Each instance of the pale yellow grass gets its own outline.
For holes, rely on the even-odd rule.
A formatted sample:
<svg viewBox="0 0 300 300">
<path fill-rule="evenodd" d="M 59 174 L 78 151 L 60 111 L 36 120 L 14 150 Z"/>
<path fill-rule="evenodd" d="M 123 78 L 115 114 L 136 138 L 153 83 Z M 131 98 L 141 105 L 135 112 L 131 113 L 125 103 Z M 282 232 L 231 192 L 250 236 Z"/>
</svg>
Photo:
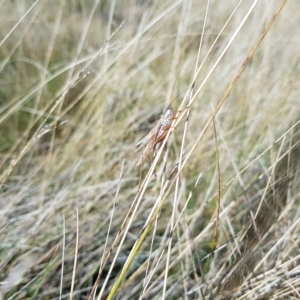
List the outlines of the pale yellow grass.
<svg viewBox="0 0 300 300">
<path fill-rule="evenodd" d="M 0 72 L 0 152 L 1 175 L 0 246 L 0 298 L 9 299 L 103 299 L 109 297 L 118 299 L 300 299 L 299 264 L 299 159 L 300 155 L 299 94 L 298 80 L 300 55 L 299 24 L 300 3 L 296 0 L 288 1 L 214 118 L 215 127 L 208 122 L 231 82 L 283 1 L 192 1 L 113 2 L 63 0 L 59 1 L 1 1 L 0 6 Z M 177 115 L 170 135 L 158 155 L 143 164 L 141 168 L 135 166 L 138 159 L 134 144 L 147 133 L 161 113 L 171 103 Z"/>
</svg>

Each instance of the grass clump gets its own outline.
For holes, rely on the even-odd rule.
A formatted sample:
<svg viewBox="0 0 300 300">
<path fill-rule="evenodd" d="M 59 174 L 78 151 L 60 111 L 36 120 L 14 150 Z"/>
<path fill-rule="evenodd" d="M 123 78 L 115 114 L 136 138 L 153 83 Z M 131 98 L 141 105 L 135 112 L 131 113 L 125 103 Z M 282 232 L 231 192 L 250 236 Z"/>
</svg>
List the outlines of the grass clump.
<svg viewBox="0 0 300 300">
<path fill-rule="evenodd" d="M 297 1 L 281 2 L 225 3 L 216 0 L 201 4 L 187 1 L 121 3 L 92 1 L 68 1 L 60 0 L 54 10 L 50 1 L 27 3 L 6 2 L 1 4 L 0 55 L 1 59 L 0 108 L 1 217 L 0 222 L 0 298 L 7 299 L 197 299 L 296 299 L 300 297 L 299 282 L 299 135 L 298 88 L 299 58 Z M 160 150 L 140 167 L 136 167 L 139 153 L 134 153 L 136 142 L 146 135 L 169 104 L 173 106 L 176 116 Z"/>
</svg>

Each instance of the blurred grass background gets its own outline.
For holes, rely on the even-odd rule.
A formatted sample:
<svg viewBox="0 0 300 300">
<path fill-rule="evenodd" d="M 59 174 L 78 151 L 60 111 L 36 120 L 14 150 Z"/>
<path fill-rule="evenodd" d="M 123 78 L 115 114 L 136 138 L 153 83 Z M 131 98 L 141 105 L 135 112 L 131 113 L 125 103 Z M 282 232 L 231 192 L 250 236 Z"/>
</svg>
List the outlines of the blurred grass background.
<svg viewBox="0 0 300 300">
<path fill-rule="evenodd" d="M 107 243 L 111 245 L 139 188 L 140 178 L 144 178 L 150 166 L 149 160 L 140 168 L 135 166 L 139 154 L 135 153 L 135 145 L 150 129 L 169 103 L 176 111 L 193 80 L 201 36 L 203 40 L 200 56 L 200 64 L 239 1 L 111 1 L 51 0 L 34 2 L 23 1 L 1 1 L 0 6 L 0 161 L 1 165 L 0 272 L 0 299 L 65 299 L 70 297 L 77 235 L 76 207 L 78 211 L 79 240 L 73 299 L 87 299 L 99 271 L 123 159 L 124 169 Z M 299 37 L 300 3 L 296 0 L 289 0 L 215 119 L 220 168 L 218 174 L 214 130 L 211 126 L 181 172 L 175 212 L 177 217 L 185 206 L 191 190 L 192 195 L 173 235 L 171 252 L 163 251 L 169 234 L 174 194 L 173 189 L 162 209 L 152 236 L 147 237 L 115 299 L 162 299 L 166 259 L 170 258 L 166 299 L 300 299 L 299 236 L 299 129 L 299 95 L 300 41 Z M 197 138 L 208 118 L 279 5 L 279 0 L 259 2 L 191 107 L 184 148 L 187 153 Z M 110 290 L 145 222 L 160 192 L 162 168 L 160 162 L 156 169 L 158 176 L 151 179 L 105 290 L 104 300 Z M 199 87 L 253 3 L 243 0 L 206 60 L 195 82 L 195 88 Z M 169 176 L 180 155 L 184 124 L 182 120 L 168 140 L 168 155 L 165 175 Z M 232 183 L 222 190 L 217 246 L 220 250 L 205 258 L 211 251 L 217 207 L 218 176 L 222 186 L 233 179 Z M 150 283 L 142 294 L 147 265 L 153 273 Z M 163 257 L 154 269 L 159 254 Z M 10 32 L 20 19 L 20 24 Z"/>
</svg>

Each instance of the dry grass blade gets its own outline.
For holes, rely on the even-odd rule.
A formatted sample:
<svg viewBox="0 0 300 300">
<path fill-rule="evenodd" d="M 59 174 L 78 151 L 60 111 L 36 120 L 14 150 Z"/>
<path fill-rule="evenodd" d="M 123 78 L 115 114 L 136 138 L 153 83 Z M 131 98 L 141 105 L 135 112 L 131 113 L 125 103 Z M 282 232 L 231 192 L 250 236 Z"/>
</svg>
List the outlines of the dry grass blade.
<svg viewBox="0 0 300 300">
<path fill-rule="evenodd" d="M 12 28 L 2 40 L 0 43 L 0 48 L 3 45 L 8 38 L 19 25 L 26 17 L 34 8 L 37 4 L 38 4 L 39 0 L 36 0 L 32 5 L 27 11 L 20 19 Z"/>
<path fill-rule="evenodd" d="M 76 221 L 77 219 L 76 225 L 77 223 L 76 230 L 76 244 L 75 248 L 74 263 L 73 269 L 72 280 L 70 294 L 70 299 L 73 299 L 73 295 L 75 282 L 76 272 L 77 263 L 78 255 L 79 235 L 79 221 L 78 212 L 78 208 L 76 208 Z"/>
<path fill-rule="evenodd" d="M 65 254 L 65 214 L 63 217 L 63 235 L 62 256 L 62 260 L 61 275 L 60 290 L 59 295 L 59 299 L 61 300 L 62 298 L 63 281 L 64 270 Z"/>
<path fill-rule="evenodd" d="M 217 163 L 218 181 L 218 197 L 216 213 L 216 218 L 215 227 L 212 244 L 212 252 L 214 252 L 216 248 L 218 236 L 218 230 L 219 222 L 220 212 L 221 188 L 221 181 L 220 168 L 219 153 L 219 149 L 218 145 L 216 128 L 215 124 L 215 120 L 213 118 L 213 124 L 215 141 L 216 145 L 216 159 Z"/>
</svg>

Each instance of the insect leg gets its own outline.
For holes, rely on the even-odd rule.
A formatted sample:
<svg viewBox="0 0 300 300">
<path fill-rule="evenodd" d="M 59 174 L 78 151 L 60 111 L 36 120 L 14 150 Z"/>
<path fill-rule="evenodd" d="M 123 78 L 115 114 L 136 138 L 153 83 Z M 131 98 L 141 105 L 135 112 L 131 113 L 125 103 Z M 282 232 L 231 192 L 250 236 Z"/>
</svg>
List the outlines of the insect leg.
<svg viewBox="0 0 300 300">
<path fill-rule="evenodd" d="M 153 149 L 156 151 L 159 149 L 168 132 L 168 131 L 171 126 L 164 126 L 162 130 L 162 134 L 159 135 L 155 141 Z"/>
</svg>

